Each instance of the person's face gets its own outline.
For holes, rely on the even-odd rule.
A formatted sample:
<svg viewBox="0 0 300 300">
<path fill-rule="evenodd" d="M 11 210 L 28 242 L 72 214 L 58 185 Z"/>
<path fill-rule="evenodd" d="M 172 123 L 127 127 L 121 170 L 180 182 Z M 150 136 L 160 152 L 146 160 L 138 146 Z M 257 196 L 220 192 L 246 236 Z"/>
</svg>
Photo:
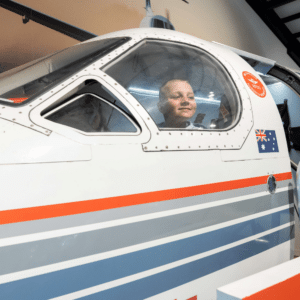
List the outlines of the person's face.
<svg viewBox="0 0 300 300">
<path fill-rule="evenodd" d="M 176 80 L 178 81 L 172 81 L 168 83 L 164 88 L 164 92 L 165 98 L 162 111 L 164 115 L 166 115 L 169 119 L 173 119 L 177 121 L 185 121 L 193 117 L 196 111 L 197 107 L 194 96 L 193 90 L 189 83 L 182 81 Z"/>
</svg>

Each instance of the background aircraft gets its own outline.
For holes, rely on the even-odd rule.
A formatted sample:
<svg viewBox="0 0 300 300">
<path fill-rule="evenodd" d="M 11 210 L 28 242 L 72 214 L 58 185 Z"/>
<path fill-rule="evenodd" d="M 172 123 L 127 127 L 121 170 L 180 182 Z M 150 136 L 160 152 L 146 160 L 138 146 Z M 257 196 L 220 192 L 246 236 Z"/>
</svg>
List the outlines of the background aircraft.
<svg viewBox="0 0 300 300">
<path fill-rule="evenodd" d="M 146 0 L 146 16 L 142 21 L 140 25 L 141 28 L 152 28 L 150 27 L 159 28 L 163 28 L 168 29 L 175 30 L 174 26 L 172 24 L 169 19 L 169 15 L 168 11 L 167 14 L 168 18 L 158 15 L 154 15 L 153 10 L 152 12 L 150 0 Z"/>
</svg>

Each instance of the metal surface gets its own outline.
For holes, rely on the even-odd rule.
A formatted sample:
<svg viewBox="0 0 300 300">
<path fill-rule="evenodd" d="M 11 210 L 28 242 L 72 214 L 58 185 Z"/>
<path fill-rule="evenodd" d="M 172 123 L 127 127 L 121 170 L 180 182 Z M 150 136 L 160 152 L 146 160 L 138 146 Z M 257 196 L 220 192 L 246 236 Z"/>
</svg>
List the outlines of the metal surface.
<svg viewBox="0 0 300 300">
<path fill-rule="evenodd" d="M 297 171 L 297 164 L 293 161 L 291 159 L 291 166 L 293 169 L 293 170 Z"/>
<path fill-rule="evenodd" d="M 217 42 L 212 42 L 214 43 L 222 46 L 225 48 L 229 49 L 237 54 L 247 61 L 256 71 L 265 74 L 276 64 L 276 61 L 263 57 L 254 54 L 235 48 L 225 45 L 221 44 Z"/>
<path fill-rule="evenodd" d="M 267 182 L 268 185 L 268 189 L 271 194 L 274 194 L 276 190 L 277 186 L 276 179 L 273 175 L 270 175 Z"/>
<path fill-rule="evenodd" d="M 261 98 L 249 86 L 242 75 L 245 71 L 260 78 L 253 68 L 233 52 L 220 46 L 178 32 L 154 29 L 133 29 L 106 35 L 95 39 L 129 36 L 131 40 L 82 69 L 22 107 L 5 107 L 5 119 L 0 120 L 0 156 L 3 163 L 0 169 L 1 193 L 0 210 L 0 255 L 3 259 L 0 280 L 0 294 L 5 299 L 100 299 L 146 299 L 157 300 L 172 299 L 185 300 L 196 296 L 200 299 L 216 299 L 216 288 L 291 259 L 294 239 L 293 189 L 289 156 L 281 120 L 275 103 L 269 91 Z M 241 98 L 242 115 L 235 127 L 226 132 L 180 131 L 170 130 L 158 135 L 158 127 L 147 112 L 128 90 L 105 72 L 110 64 L 120 62 L 120 57 L 148 38 L 169 41 L 203 49 L 215 57 L 225 68 Z M 140 127 L 140 134 L 133 135 L 104 133 L 86 135 L 70 127 L 46 120 L 41 111 L 54 109 L 56 103 L 62 106 L 62 100 L 70 101 L 82 82 L 98 81 L 125 106 Z M 279 152 L 260 153 L 255 129 L 276 130 Z M 266 183 L 271 173 L 278 184 L 274 194 L 269 193 Z M 32 131 L 30 124 L 52 132 L 49 136 Z M 7 121 L 21 115 L 24 126 Z M 237 145 L 236 149 L 222 148 L 230 139 Z M 168 151 L 150 151 L 152 146 L 162 149 L 169 145 Z M 179 144 L 184 148 L 180 151 L 174 148 Z M 73 152 L 73 157 L 68 161 L 64 160 Z M 5 127 L 13 129 L 7 135 Z M 82 154 L 81 149 L 90 150 Z"/>
</svg>

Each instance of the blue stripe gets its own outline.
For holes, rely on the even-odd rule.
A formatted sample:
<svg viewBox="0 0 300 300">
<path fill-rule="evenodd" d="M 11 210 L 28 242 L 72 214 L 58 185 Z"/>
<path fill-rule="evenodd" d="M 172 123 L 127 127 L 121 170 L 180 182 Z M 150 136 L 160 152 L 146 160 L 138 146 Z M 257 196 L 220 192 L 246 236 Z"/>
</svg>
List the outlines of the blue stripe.
<svg viewBox="0 0 300 300">
<path fill-rule="evenodd" d="M 21 299 L 40 300 L 59 296 L 77 291 L 144 271 L 188 257 L 214 249 L 239 240 L 265 231 L 287 223 L 291 221 L 291 215 L 289 209 L 276 213 L 207 233 L 139 251 L 88 264 L 34 277 L 0 285 L 0 294 L 3 299 L 20 299 L 20 291 L 21 293 Z"/>
<path fill-rule="evenodd" d="M 80 298 L 86 300 L 141 300 L 158 294 L 179 286 L 219 270 L 267 250 L 284 242 L 290 240 L 291 226 L 277 232 L 265 236 L 261 238 L 269 242 L 266 243 L 255 240 L 247 243 L 210 256 L 184 265 L 164 272 L 111 289 L 88 296 Z"/>
</svg>

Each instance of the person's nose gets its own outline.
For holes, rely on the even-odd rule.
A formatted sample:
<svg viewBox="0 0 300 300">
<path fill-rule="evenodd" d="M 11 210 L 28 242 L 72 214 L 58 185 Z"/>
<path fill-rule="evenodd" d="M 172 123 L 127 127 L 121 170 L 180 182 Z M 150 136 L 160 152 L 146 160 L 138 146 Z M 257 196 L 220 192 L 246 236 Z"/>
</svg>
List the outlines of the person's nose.
<svg viewBox="0 0 300 300">
<path fill-rule="evenodd" d="M 181 99 L 181 105 L 184 106 L 188 106 L 189 104 L 189 98 L 187 96 L 183 96 Z"/>
</svg>

